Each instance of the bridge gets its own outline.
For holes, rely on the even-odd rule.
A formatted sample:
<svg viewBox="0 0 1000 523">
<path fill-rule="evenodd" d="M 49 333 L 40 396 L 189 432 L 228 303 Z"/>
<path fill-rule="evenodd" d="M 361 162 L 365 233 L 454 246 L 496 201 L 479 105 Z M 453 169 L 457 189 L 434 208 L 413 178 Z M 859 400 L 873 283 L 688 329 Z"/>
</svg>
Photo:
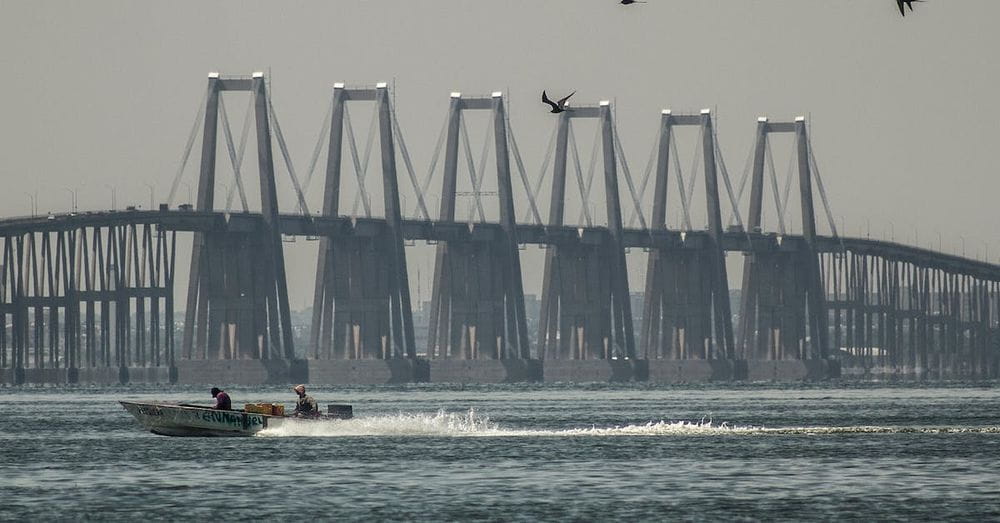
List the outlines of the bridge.
<svg viewBox="0 0 1000 523">
<path fill-rule="evenodd" d="M 711 112 L 660 115 L 657 135 L 643 177 L 632 178 L 610 102 L 572 108 L 558 116 L 538 177 L 528 176 L 500 92 L 481 97 L 453 93 L 426 178 L 418 179 L 386 85 L 351 87 L 336 83 L 304 184 L 296 174 L 262 74 L 230 77 L 213 73 L 171 190 L 173 198 L 199 130 L 203 138 L 195 205 L 160 204 L 159 209 L 74 212 L 0 220 L 0 381 L 8 383 L 147 382 L 218 383 L 373 383 L 427 381 L 664 381 L 815 379 L 851 374 L 871 377 L 989 379 L 1000 374 L 1000 266 L 912 246 L 838 234 L 803 117 L 790 121 L 758 120 L 755 144 L 740 180 L 731 179 L 718 145 Z M 297 338 L 290 311 L 284 251 L 296 237 L 318 242 L 311 323 Z M 406 251 L 419 242 L 436 250 L 427 322 L 416 326 Z M 539 309 L 529 329 L 521 254 L 528 245 L 545 248 Z M 192 242 L 183 322 L 174 322 L 178 236 Z M 251 133 L 256 139 L 260 210 L 250 210 L 242 161 Z M 222 207 L 215 198 L 219 122 L 234 176 Z M 224 92 L 249 92 L 249 108 L 238 144 L 230 127 Z M 294 210 L 280 212 L 274 154 L 276 144 L 297 197 Z M 791 159 L 782 192 L 769 140 L 777 133 L 792 137 Z M 679 165 L 676 135 L 686 127 L 698 132 L 694 167 L 686 178 Z M 348 109 L 363 102 L 373 107 L 367 142 L 359 149 Z M 370 153 L 379 142 L 382 217 L 366 187 Z M 322 211 L 310 212 L 305 193 L 326 149 Z M 485 114 L 485 138 L 477 163 L 467 127 L 468 113 Z M 590 121 L 595 133 L 589 167 L 581 161 L 574 129 Z M 731 300 L 728 253 L 743 255 L 738 301 Z M 632 293 L 627 262 L 640 256 L 645 264 L 643 293 Z M 702 174 L 705 227 L 693 226 L 695 183 Z M 438 214 L 433 219 L 427 205 L 438 163 L 441 170 Z M 344 163 L 353 168 L 356 192 L 350 212 L 340 206 L 348 200 Z M 821 198 L 830 234 L 818 233 L 814 197 Z M 579 219 L 567 210 L 567 187 L 575 177 Z M 407 215 L 399 180 L 409 181 L 416 206 Z M 515 208 L 514 181 L 519 181 L 527 208 Z M 543 210 L 538 197 L 550 175 L 549 207 Z M 801 230 L 786 222 L 790 208 L 798 208 Z M 458 218 L 458 197 L 468 198 L 468 218 Z M 459 191 L 459 174 L 467 174 L 469 191 Z M 747 212 L 739 207 L 749 185 Z M 668 211 L 680 219 L 668 227 Z"/>
</svg>

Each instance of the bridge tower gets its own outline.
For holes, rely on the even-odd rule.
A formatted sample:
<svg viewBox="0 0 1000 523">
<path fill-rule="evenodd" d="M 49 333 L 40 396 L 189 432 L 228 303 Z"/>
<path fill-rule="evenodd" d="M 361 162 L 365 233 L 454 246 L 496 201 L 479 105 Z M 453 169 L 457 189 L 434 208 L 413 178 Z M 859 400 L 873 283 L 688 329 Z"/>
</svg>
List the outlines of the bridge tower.
<svg viewBox="0 0 1000 523">
<path fill-rule="evenodd" d="M 675 128 L 688 126 L 701 128 L 701 153 L 705 168 L 708 227 L 707 241 L 700 244 L 682 237 L 678 245 L 654 245 L 648 256 L 641 334 L 641 347 L 645 359 L 731 359 L 735 358 L 727 271 L 722 240 L 723 234 L 716 154 L 715 135 L 710 111 L 706 109 L 696 115 L 673 114 L 670 110 L 662 110 L 657 147 L 656 174 L 654 189 L 653 210 L 650 227 L 653 231 L 666 230 L 667 194 L 671 157 L 671 142 Z"/>
<path fill-rule="evenodd" d="M 548 246 L 545 259 L 539 328 L 539 356 L 545 359 L 610 359 L 614 357 L 636 358 L 635 342 L 623 237 L 623 225 L 618 183 L 613 116 L 610 102 L 604 100 L 596 107 L 575 107 L 560 114 L 557 127 L 553 182 L 548 227 L 564 226 L 566 178 L 570 120 L 583 118 L 598 119 L 600 127 L 608 228 L 608 236 L 591 241 L 582 234 L 559 240 Z"/>
<path fill-rule="evenodd" d="M 452 93 L 448 112 L 443 185 L 439 217 L 442 226 L 453 225 L 447 239 L 437 243 L 428 338 L 428 355 L 433 358 L 470 359 L 527 359 L 531 357 L 527 328 L 521 267 L 511 180 L 510 154 L 508 149 L 507 118 L 502 92 L 495 92 L 489 97 L 462 97 L 461 93 Z M 460 132 L 465 111 L 489 111 L 492 123 L 499 204 L 500 234 L 496 237 L 483 237 L 473 224 L 455 224 Z M 479 184 L 473 171 L 474 193 L 482 217 Z"/>
<path fill-rule="evenodd" d="M 792 359 L 825 359 L 829 354 L 826 305 L 817 246 L 816 221 L 813 199 L 810 145 L 805 117 L 798 117 L 794 121 L 772 122 L 762 117 L 758 121 L 752 167 L 751 196 L 748 224 L 749 232 L 759 232 L 762 221 L 765 165 L 768 135 L 779 133 L 794 133 L 803 237 L 803 244 L 783 247 L 767 252 L 751 252 L 744 266 L 739 335 L 739 348 L 745 358 L 773 360 Z M 772 178 L 772 187 L 776 203 L 780 201 L 776 180 Z M 783 215 L 779 202 L 777 213 Z"/>
<path fill-rule="evenodd" d="M 339 83 L 334 85 L 323 208 L 323 216 L 334 217 L 340 214 L 341 168 L 345 107 L 348 102 L 373 101 L 376 105 L 381 156 L 385 221 L 384 229 L 376 227 L 369 231 L 362 227 L 353 227 L 354 234 L 322 237 L 317 264 L 312 325 L 313 357 L 317 359 L 379 359 L 416 358 L 412 312 L 402 229 L 402 222 L 393 136 L 393 116 L 387 84 L 381 83 L 374 88 L 348 88 Z"/>
<path fill-rule="evenodd" d="M 286 275 L 280 230 L 272 151 L 268 94 L 264 73 L 256 72 L 250 77 L 224 77 L 215 72 L 209 74 L 206 100 L 201 161 L 196 206 L 197 211 L 214 211 L 216 155 L 220 97 L 223 92 L 238 91 L 249 92 L 253 98 L 262 216 L 260 229 L 243 232 L 196 232 L 194 236 L 182 348 L 184 357 L 190 359 L 291 359 L 295 356 L 291 327 Z"/>
</svg>

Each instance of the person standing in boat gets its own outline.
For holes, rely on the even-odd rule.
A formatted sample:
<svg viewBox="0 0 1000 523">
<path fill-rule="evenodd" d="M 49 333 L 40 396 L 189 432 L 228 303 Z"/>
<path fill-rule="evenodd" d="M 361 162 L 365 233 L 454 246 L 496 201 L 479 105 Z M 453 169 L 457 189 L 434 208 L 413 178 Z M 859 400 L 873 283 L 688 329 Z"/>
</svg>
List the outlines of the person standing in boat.
<svg viewBox="0 0 1000 523">
<path fill-rule="evenodd" d="M 215 398 L 215 402 L 214 409 L 223 410 L 232 410 L 231 400 L 228 394 L 224 391 L 214 386 L 211 390 L 212 397 Z"/>
<path fill-rule="evenodd" d="M 298 397 L 293 415 L 297 417 L 310 417 L 308 418 L 318 417 L 320 413 L 317 403 L 313 397 L 306 394 L 305 385 L 299 384 L 292 389 L 297 393 Z"/>
</svg>

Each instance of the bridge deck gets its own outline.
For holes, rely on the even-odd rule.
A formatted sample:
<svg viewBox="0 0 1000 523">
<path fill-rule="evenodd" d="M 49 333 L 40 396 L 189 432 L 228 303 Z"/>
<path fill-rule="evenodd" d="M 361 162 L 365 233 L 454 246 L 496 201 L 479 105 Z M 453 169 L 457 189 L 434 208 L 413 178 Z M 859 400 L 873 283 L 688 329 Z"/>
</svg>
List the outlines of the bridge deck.
<svg viewBox="0 0 1000 523">
<path fill-rule="evenodd" d="M 0 219 L 0 236 L 91 227 L 134 224 L 155 224 L 167 230 L 180 231 L 255 232 L 261 226 L 262 216 L 256 213 L 201 212 L 180 210 L 130 210 L 81 212 Z M 934 268 L 963 273 L 986 279 L 1000 280 L 1000 265 L 898 243 L 864 238 L 832 237 L 817 237 L 817 251 L 829 253 L 848 250 L 858 254 L 877 255 Z M 374 236 L 382 234 L 386 225 L 382 218 L 308 217 L 297 214 L 282 214 L 279 227 L 284 235 L 309 237 Z M 460 240 L 469 241 L 492 241 L 502 232 L 498 223 L 448 223 L 426 220 L 406 219 L 402 228 L 405 240 L 436 241 Z M 531 224 L 522 224 L 517 227 L 518 243 L 534 245 L 557 245 L 561 243 L 601 244 L 609 239 L 607 227 L 546 226 Z M 625 229 L 623 238 L 626 248 L 674 250 L 702 249 L 708 240 L 708 231 L 692 231 Z M 725 250 L 731 252 L 752 252 L 797 251 L 805 244 L 802 236 L 732 231 L 725 233 L 722 244 Z"/>
</svg>

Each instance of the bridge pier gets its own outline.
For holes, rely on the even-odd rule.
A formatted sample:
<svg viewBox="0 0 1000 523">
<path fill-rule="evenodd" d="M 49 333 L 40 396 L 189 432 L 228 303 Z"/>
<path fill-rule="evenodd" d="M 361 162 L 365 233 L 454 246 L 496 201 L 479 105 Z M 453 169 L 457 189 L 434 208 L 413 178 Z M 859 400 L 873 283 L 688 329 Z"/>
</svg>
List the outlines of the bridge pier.
<svg viewBox="0 0 1000 523">
<path fill-rule="evenodd" d="M 735 359 L 728 279 L 722 242 L 723 233 L 715 152 L 716 146 L 710 111 L 706 110 L 699 115 L 675 115 L 666 110 L 661 113 L 651 225 L 653 230 L 666 230 L 667 190 L 669 185 L 670 143 L 675 126 L 691 126 L 700 128 L 702 136 L 701 152 L 705 167 L 706 197 L 709 233 L 704 242 L 686 241 L 686 233 L 681 233 L 678 241 L 652 246 L 648 257 L 640 345 L 642 357 L 651 359 L 717 359 L 730 360 Z"/>
<path fill-rule="evenodd" d="M 196 212 L 171 210 L 75 213 L 0 220 L 0 382 L 18 384 L 207 382 L 274 383 L 313 381 L 318 383 L 439 381 L 640 380 L 660 381 L 817 379 L 838 374 L 866 379 L 992 379 L 1000 377 L 1000 267 L 890 241 L 838 237 L 817 235 L 811 183 L 821 188 L 803 119 L 787 122 L 758 121 L 748 230 L 722 230 L 714 137 L 710 115 L 661 115 L 652 229 L 623 229 L 617 182 L 617 149 L 610 105 L 573 108 L 560 116 L 549 224 L 519 226 L 514 219 L 509 156 L 518 157 L 507 125 L 503 97 L 452 98 L 441 221 L 402 220 L 396 176 L 393 116 L 385 84 L 369 89 L 335 88 L 323 216 L 278 215 L 270 130 L 273 121 L 263 76 L 223 78 L 214 73 L 209 80 Z M 221 93 L 234 90 L 252 93 L 262 200 L 262 214 L 213 212 L 218 113 L 225 114 Z M 375 101 L 381 148 L 386 219 L 339 217 L 341 147 L 346 101 Z M 456 224 L 454 200 L 462 110 L 491 110 L 501 223 Z M 572 118 L 598 119 L 609 227 L 563 227 L 568 141 Z M 702 128 L 709 231 L 668 231 L 665 224 L 667 173 L 672 127 L 687 124 Z M 281 234 L 323 236 L 317 267 L 310 362 L 294 359 Z M 786 234 L 778 197 L 779 235 L 760 232 L 767 136 L 774 132 L 794 133 L 803 235 Z M 403 235 L 408 240 L 438 241 L 428 361 L 416 357 Z M 546 245 L 538 348 L 533 354 L 528 339 L 519 249 L 521 243 Z M 195 232 L 181 358 L 174 357 L 173 282 L 176 232 Z M 625 253 L 628 246 L 650 250 L 639 352 L 635 350 Z M 733 342 L 725 261 L 726 250 L 746 253 L 738 342 Z M 482 178 L 472 166 L 474 194 L 478 200 Z"/>
<path fill-rule="evenodd" d="M 538 354 L 542 359 L 588 359 L 637 358 L 623 238 L 623 227 L 617 177 L 617 160 L 614 145 L 614 130 L 610 102 L 602 101 L 598 107 L 581 107 L 560 113 L 557 132 L 556 152 L 549 221 L 549 227 L 561 227 L 564 222 L 567 148 L 570 120 L 580 118 L 597 118 L 601 127 L 601 140 L 608 225 L 607 238 L 589 239 L 585 233 L 567 241 L 557 241 L 548 245 L 544 268 L 539 331 Z"/>
<path fill-rule="evenodd" d="M 805 119 L 800 117 L 793 122 L 771 122 L 766 118 L 759 118 L 752 166 L 750 208 L 747 226 L 752 233 L 761 229 L 764 192 L 764 174 L 768 135 L 776 133 L 793 133 L 796 139 L 799 191 L 801 205 L 803 237 L 801 242 L 784 241 L 779 237 L 776 251 L 770 252 L 748 252 L 744 266 L 739 335 L 739 348 L 744 357 L 769 360 L 824 360 L 830 355 L 827 343 L 829 311 L 826 304 L 826 290 L 828 286 L 820 267 L 812 193 L 809 145 Z M 776 180 L 772 179 L 772 187 L 782 236 L 784 232 L 783 212 Z M 838 329 L 834 337 L 839 340 L 840 334 Z"/>
<path fill-rule="evenodd" d="M 184 359 L 295 358 L 283 251 L 278 221 L 278 208 L 270 132 L 271 118 L 264 73 L 254 73 L 252 78 L 224 77 L 212 72 L 209 76 L 204 126 L 201 162 L 196 209 L 203 212 L 214 210 L 214 197 L 218 119 L 221 93 L 228 91 L 249 91 L 253 99 L 258 155 L 258 165 L 263 219 L 256 230 L 233 232 L 194 232 L 182 347 Z"/>
<path fill-rule="evenodd" d="M 460 134 L 464 112 L 474 110 L 490 111 L 496 161 L 496 172 L 498 188 L 500 229 L 496 235 L 483 234 L 472 224 L 455 224 L 448 239 L 437 243 L 428 334 L 428 357 L 434 359 L 487 360 L 530 359 L 531 353 L 528 338 L 521 267 L 511 181 L 506 116 L 502 94 L 498 92 L 487 98 L 463 98 L 460 93 L 453 93 L 449 107 L 441 204 L 439 218 L 441 222 L 455 223 Z M 476 181 L 476 173 L 472 172 L 474 194 L 480 213 L 480 220 L 484 219 L 479 191 L 481 181 Z"/>
<path fill-rule="evenodd" d="M 387 86 L 381 83 L 374 89 L 355 89 L 336 84 L 334 88 L 323 210 L 323 216 L 337 216 L 339 212 L 342 150 L 345 106 L 348 101 L 375 101 L 378 118 L 385 214 L 385 227 L 352 227 L 356 234 L 349 236 L 322 237 L 317 264 L 312 323 L 312 357 L 316 359 L 346 359 L 350 360 L 416 358 L 416 349 L 406 261 L 404 250 L 392 126 L 392 114 Z"/>
</svg>

